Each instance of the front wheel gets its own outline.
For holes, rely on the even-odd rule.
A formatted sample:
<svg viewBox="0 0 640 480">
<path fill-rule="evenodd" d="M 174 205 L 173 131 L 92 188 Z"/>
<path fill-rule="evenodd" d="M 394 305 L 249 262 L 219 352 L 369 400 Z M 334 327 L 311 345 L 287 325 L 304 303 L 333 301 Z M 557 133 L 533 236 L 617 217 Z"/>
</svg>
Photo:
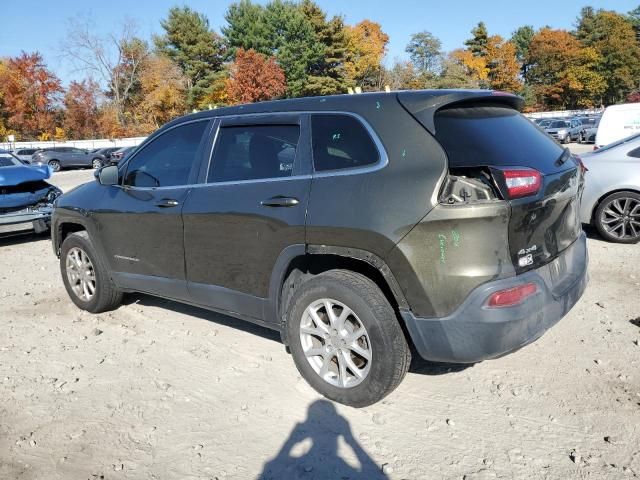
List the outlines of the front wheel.
<svg viewBox="0 0 640 480">
<path fill-rule="evenodd" d="M 611 242 L 632 244 L 640 241 L 640 194 L 633 192 L 617 192 L 605 198 L 599 205 L 594 215 L 594 222 L 597 229 L 601 236 Z"/>
<path fill-rule="evenodd" d="M 327 398 L 353 407 L 364 407 L 377 402 L 393 391 L 405 376 L 410 364 L 411 354 L 398 320 L 393 309 L 380 289 L 365 276 L 345 270 L 333 270 L 318 275 L 299 286 L 290 302 L 286 317 L 286 329 L 294 361 L 300 373 L 312 387 Z"/>
<path fill-rule="evenodd" d="M 114 285 L 106 269 L 102 264 L 86 231 L 81 231 L 68 236 L 62 244 L 60 258 L 60 268 L 64 284 L 68 294 L 73 302 L 81 309 L 94 313 L 99 313 L 114 309 L 121 304 L 122 294 Z"/>
</svg>

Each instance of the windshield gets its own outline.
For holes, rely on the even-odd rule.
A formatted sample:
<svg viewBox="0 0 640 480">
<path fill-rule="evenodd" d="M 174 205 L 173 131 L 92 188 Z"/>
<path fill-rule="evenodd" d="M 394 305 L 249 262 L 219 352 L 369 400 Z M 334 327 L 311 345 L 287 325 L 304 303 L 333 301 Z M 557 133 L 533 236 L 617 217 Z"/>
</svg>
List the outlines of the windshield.
<svg viewBox="0 0 640 480">
<path fill-rule="evenodd" d="M 598 154 L 604 152 L 633 141 L 640 138 L 640 134 L 635 134 L 621 140 L 611 143 L 594 151 L 593 154 Z"/>
<path fill-rule="evenodd" d="M 555 121 L 550 124 L 549 128 L 564 128 L 568 126 L 567 122 L 561 121 Z"/>
<path fill-rule="evenodd" d="M 0 152 L 0 167 L 4 167 L 17 166 L 23 165 L 22 162 L 11 154 L 6 152 Z"/>
</svg>

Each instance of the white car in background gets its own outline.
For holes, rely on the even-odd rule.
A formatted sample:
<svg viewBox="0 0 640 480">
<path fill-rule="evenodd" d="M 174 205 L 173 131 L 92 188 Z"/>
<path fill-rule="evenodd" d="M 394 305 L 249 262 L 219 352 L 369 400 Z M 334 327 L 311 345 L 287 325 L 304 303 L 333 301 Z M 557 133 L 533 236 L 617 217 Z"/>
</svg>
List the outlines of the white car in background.
<svg viewBox="0 0 640 480">
<path fill-rule="evenodd" d="M 587 154 L 581 155 L 582 162 L 588 170 L 585 177 L 585 188 L 581 199 L 580 215 L 582 223 L 593 225 L 605 240 L 620 243 L 636 243 L 640 241 L 640 133 L 634 135 Z"/>
<path fill-rule="evenodd" d="M 628 137 L 640 132 L 640 103 L 632 103 L 628 104 L 615 105 L 607 107 L 600 121 L 596 135 L 595 145 L 597 149 Z"/>
</svg>

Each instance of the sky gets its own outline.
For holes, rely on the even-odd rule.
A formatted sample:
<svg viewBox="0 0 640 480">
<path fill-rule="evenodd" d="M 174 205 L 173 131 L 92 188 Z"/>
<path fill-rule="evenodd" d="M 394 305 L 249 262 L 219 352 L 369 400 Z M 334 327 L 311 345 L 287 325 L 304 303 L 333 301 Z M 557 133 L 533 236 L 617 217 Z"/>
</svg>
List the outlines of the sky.
<svg viewBox="0 0 640 480">
<path fill-rule="evenodd" d="M 470 30 L 480 21 L 485 21 L 490 34 L 499 34 L 507 38 L 519 26 L 530 24 L 537 28 L 548 25 L 554 28 L 572 29 L 580 10 L 585 5 L 616 10 L 625 13 L 640 5 L 640 0 L 532 0 L 527 2 L 515 0 L 462 0 L 448 1 L 426 0 L 317 0 L 318 4 L 331 15 L 342 14 L 348 24 L 354 24 L 365 18 L 378 22 L 390 37 L 386 63 L 390 63 L 396 58 L 406 58 L 405 48 L 411 34 L 427 29 L 442 41 L 444 51 L 459 48 L 470 35 Z M 49 66 L 65 83 L 86 76 L 60 55 L 60 46 L 65 36 L 68 19 L 77 16 L 90 16 L 95 22 L 95 33 L 104 34 L 116 30 L 125 18 L 135 19 L 142 38 L 150 38 L 152 34 L 161 33 L 160 20 L 165 17 L 170 7 L 176 5 L 186 5 L 207 15 L 213 28 L 219 32 L 224 23 L 224 13 L 232 0 L 59 0 L 22 0 L 16 1 L 0 0 L 0 57 L 17 55 L 23 50 L 29 52 L 38 51 L 43 54 Z"/>
</svg>

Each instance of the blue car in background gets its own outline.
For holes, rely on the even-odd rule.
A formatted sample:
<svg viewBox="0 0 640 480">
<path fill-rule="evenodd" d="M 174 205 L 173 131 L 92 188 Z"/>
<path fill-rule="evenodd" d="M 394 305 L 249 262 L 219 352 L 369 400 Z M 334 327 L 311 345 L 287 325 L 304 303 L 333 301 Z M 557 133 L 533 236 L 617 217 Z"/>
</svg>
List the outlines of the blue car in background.
<svg viewBox="0 0 640 480">
<path fill-rule="evenodd" d="M 8 151 L 0 150 L 0 233 L 5 233 L 9 231 L 28 230 L 34 229 L 37 234 L 49 230 L 53 202 L 62 194 L 61 190 L 46 181 L 52 174 L 51 170 L 47 165 L 33 166 L 27 165 Z"/>
</svg>

